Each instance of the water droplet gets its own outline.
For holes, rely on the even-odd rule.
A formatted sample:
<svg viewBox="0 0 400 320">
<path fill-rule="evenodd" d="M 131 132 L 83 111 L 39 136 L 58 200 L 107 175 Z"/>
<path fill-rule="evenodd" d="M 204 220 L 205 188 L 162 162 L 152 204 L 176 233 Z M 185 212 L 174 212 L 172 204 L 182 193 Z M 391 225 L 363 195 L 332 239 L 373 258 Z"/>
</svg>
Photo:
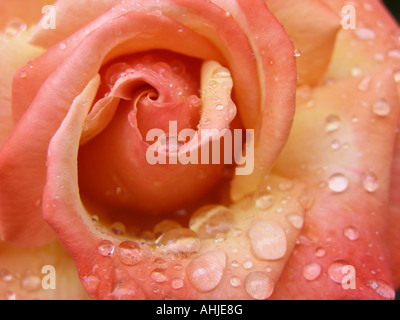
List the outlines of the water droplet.
<svg viewBox="0 0 400 320">
<path fill-rule="evenodd" d="M 299 49 L 295 49 L 294 51 L 294 55 L 296 58 L 301 56 L 301 53 Z"/>
<path fill-rule="evenodd" d="M 269 298 L 272 294 L 274 290 L 274 283 L 272 279 L 264 272 L 260 271 L 256 271 L 247 275 L 245 282 L 245 288 L 247 293 L 253 298 L 259 300 L 263 300 Z"/>
<path fill-rule="evenodd" d="M 329 182 L 328 182 L 330 190 L 336 193 L 340 193 L 345 191 L 348 187 L 348 180 L 344 175 L 340 173 L 335 173 L 337 174 L 333 174 L 329 179 Z"/>
<path fill-rule="evenodd" d="M 321 272 L 321 266 L 317 263 L 313 262 L 313 263 L 308 264 L 303 267 L 303 275 L 306 280 L 311 281 L 315 280 L 316 279 L 320 276 Z"/>
<path fill-rule="evenodd" d="M 350 71 L 352 76 L 355 77 L 361 76 L 363 72 L 361 68 L 357 67 L 354 67 L 353 69 L 352 67 Z"/>
<path fill-rule="evenodd" d="M 114 245 L 111 241 L 107 240 L 102 240 L 98 245 L 98 252 L 103 256 L 109 256 L 113 254 L 114 250 Z"/>
<path fill-rule="evenodd" d="M 274 198 L 272 195 L 268 194 L 265 194 L 258 197 L 255 202 L 256 207 L 261 210 L 266 210 L 272 207 Z"/>
<path fill-rule="evenodd" d="M 167 276 L 164 274 L 164 270 L 162 269 L 156 269 L 152 271 L 151 275 L 151 279 L 157 283 L 162 283 L 166 281 L 167 280 Z"/>
<path fill-rule="evenodd" d="M 201 100 L 198 96 L 194 95 L 190 95 L 187 99 L 187 101 L 189 105 L 189 107 L 200 107 L 201 105 Z"/>
<path fill-rule="evenodd" d="M 160 236 L 165 232 L 169 230 L 180 228 L 181 226 L 178 222 L 171 220 L 164 220 L 160 222 L 159 222 L 153 229 L 154 236 L 158 238 Z"/>
<path fill-rule="evenodd" d="M 368 280 L 366 284 L 366 285 L 372 289 L 378 294 L 384 298 L 387 299 L 394 300 L 395 296 L 395 292 L 391 286 L 387 283 L 385 281 L 379 280 Z"/>
<path fill-rule="evenodd" d="M 394 76 L 394 80 L 396 83 L 400 83 L 400 70 L 395 70 L 393 76 Z"/>
<path fill-rule="evenodd" d="M 252 268 L 253 266 L 253 265 L 252 261 L 245 261 L 242 266 L 243 266 L 243 268 L 248 270 Z"/>
<path fill-rule="evenodd" d="M 108 87 L 112 88 L 118 79 L 130 66 L 126 63 L 118 63 L 114 64 L 108 68 L 105 74 L 105 81 Z"/>
<path fill-rule="evenodd" d="M 282 182 L 281 184 L 280 182 L 278 186 L 279 190 L 284 191 L 290 191 L 293 187 L 293 183 L 289 182 Z"/>
<path fill-rule="evenodd" d="M 5 300 L 16 300 L 16 295 L 14 291 L 8 290 L 10 291 L 5 292 L 4 297 Z"/>
<path fill-rule="evenodd" d="M 93 224 L 97 224 L 99 221 L 99 217 L 96 215 L 92 215 L 91 220 Z"/>
<path fill-rule="evenodd" d="M 329 266 L 328 270 L 328 274 L 332 281 L 341 284 L 343 280 L 343 278 L 346 274 L 347 273 L 342 271 L 345 269 L 342 269 L 346 266 L 350 265 L 347 261 L 343 260 L 336 260 Z"/>
<path fill-rule="evenodd" d="M 224 105 L 220 105 L 222 104 L 218 105 L 217 104 L 216 109 L 218 111 L 223 111 L 225 109 Z"/>
<path fill-rule="evenodd" d="M 228 69 L 223 67 L 218 67 L 213 71 L 211 76 L 214 78 L 230 78 L 231 76 L 231 75 Z"/>
<path fill-rule="evenodd" d="M 306 210 L 310 209 L 313 206 L 314 202 L 314 198 L 312 196 L 308 195 L 303 195 L 299 198 L 299 202 L 302 207 Z"/>
<path fill-rule="evenodd" d="M 391 110 L 391 106 L 390 105 L 386 100 L 382 99 L 378 99 L 374 101 L 373 106 L 373 112 L 378 116 L 383 117 L 388 116 Z"/>
<path fill-rule="evenodd" d="M 171 280 L 171 287 L 176 290 L 181 289 L 184 285 L 184 281 L 182 279 L 178 278 L 175 278 Z"/>
<path fill-rule="evenodd" d="M 0 272 L 0 276 L 1 280 L 5 282 L 9 282 L 13 280 L 13 277 L 11 273 L 8 269 L 1 269 Z"/>
<path fill-rule="evenodd" d="M 26 30 L 27 26 L 25 22 L 20 19 L 16 18 L 8 22 L 5 27 L 4 32 L 5 35 L 10 38 L 14 38 L 18 36 L 23 32 Z"/>
<path fill-rule="evenodd" d="M 178 137 L 174 136 L 170 136 L 163 139 L 161 139 L 161 149 L 166 152 L 169 153 L 173 153 L 178 151 L 185 143 L 182 141 L 180 141 Z"/>
<path fill-rule="evenodd" d="M 333 132 L 339 129 L 341 125 L 341 121 L 339 117 L 336 115 L 330 115 L 326 118 L 325 123 L 325 129 L 327 133 Z"/>
<path fill-rule="evenodd" d="M 250 229 L 248 235 L 251 243 L 251 247 L 256 257 L 263 260 L 274 260 L 282 258 L 285 254 L 287 250 L 287 241 L 285 233 L 281 226 L 277 222 L 268 220 L 265 220 L 254 223 Z"/>
<path fill-rule="evenodd" d="M 110 230 L 113 234 L 118 235 L 122 235 L 126 232 L 126 228 L 124 224 L 120 222 L 115 222 L 110 226 Z"/>
<path fill-rule="evenodd" d="M 301 229 L 303 225 L 304 221 L 303 217 L 300 215 L 296 213 L 291 213 L 286 216 L 286 217 L 288 221 L 293 227 L 297 229 Z"/>
<path fill-rule="evenodd" d="M 352 241 L 357 240 L 359 235 L 358 231 L 355 227 L 351 226 L 348 226 L 344 228 L 343 232 L 345 237 Z"/>
<path fill-rule="evenodd" d="M 358 28 L 354 30 L 356 37 L 361 40 L 370 40 L 375 38 L 375 33 L 372 29 L 366 28 Z"/>
<path fill-rule="evenodd" d="M 196 232 L 201 238 L 213 238 L 219 234 L 227 232 L 232 229 L 233 223 L 233 215 L 231 210 L 223 206 L 219 205 L 209 205 L 203 207 L 199 209 L 193 214 L 189 224 L 190 228 Z"/>
<path fill-rule="evenodd" d="M 61 42 L 59 45 L 60 50 L 66 50 L 67 46 L 64 42 Z"/>
<path fill-rule="evenodd" d="M 334 139 L 331 143 L 331 148 L 332 150 L 336 150 L 340 149 L 341 145 L 340 141 L 339 141 L 335 139 L 335 141 Z"/>
<path fill-rule="evenodd" d="M 358 89 L 361 91 L 367 91 L 369 88 L 372 78 L 371 76 L 368 76 L 366 77 L 362 80 L 361 81 L 358 86 Z"/>
<path fill-rule="evenodd" d="M 400 50 L 398 49 L 393 49 L 388 52 L 388 57 L 393 58 L 400 59 Z"/>
<path fill-rule="evenodd" d="M 231 286 L 236 288 L 240 286 L 241 282 L 240 278 L 236 276 L 232 276 L 230 279 L 230 284 L 233 285 Z"/>
<path fill-rule="evenodd" d="M 23 71 L 21 71 L 20 76 L 21 79 L 23 79 L 27 78 L 27 72 Z"/>
<path fill-rule="evenodd" d="M 211 291 L 216 288 L 219 284 L 222 278 L 223 273 L 225 269 L 227 256 L 225 252 L 220 250 L 215 250 L 204 253 L 188 264 L 187 269 L 188 278 L 194 288 L 201 292 L 207 292 Z"/>
<path fill-rule="evenodd" d="M 369 170 L 362 175 L 362 183 L 366 191 L 371 192 L 371 193 L 376 191 L 379 187 L 379 183 L 377 178 L 375 174 Z"/>
<path fill-rule="evenodd" d="M 316 248 L 315 252 L 315 256 L 319 258 L 321 258 L 325 256 L 326 252 L 326 251 L 323 247 L 320 247 Z"/>
<path fill-rule="evenodd" d="M 117 254 L 120 261 L 124 264 L 130 266 L 136 265 L 138 263 L 142 260 L 142 251 L 138 243 L 137 243 L 133 241 L 124 241 L 119 244 L 117 248 Z"/>
<path fill-rule="evenodd" d="M 41 285 L 41 280 L 38 276 L 32 275 L 28 275 L 21 280 L 21 288 L 27 291 L 35 291 L 39 289 Z"/>
<path fill-rule="evenodd" d="M 159 269 L 165 269 L 167 268 L 167 264 L 165 260 L 163 258 L 159 257 L 158 257 L 156 258 L 155 258 L 153 262 L 156 268 Z"/>
<path fill-rule="evenodd" d="M 164 252 L 179 253 L 179 252 L 186 253 L 191 253 L 198 252 L 201 247 L 201 241 L 196 232 L 186 228 L 176 228 L 168 231 L 162 234 L 155 242 L 159 249 Z"/>
<path fill-rule="evenodd" d="M 236 268 L 240 266 L 240 264 L 237 260 L 233 260 L 231 263 L 231 266 L 234 268 Z"/>
</svg>

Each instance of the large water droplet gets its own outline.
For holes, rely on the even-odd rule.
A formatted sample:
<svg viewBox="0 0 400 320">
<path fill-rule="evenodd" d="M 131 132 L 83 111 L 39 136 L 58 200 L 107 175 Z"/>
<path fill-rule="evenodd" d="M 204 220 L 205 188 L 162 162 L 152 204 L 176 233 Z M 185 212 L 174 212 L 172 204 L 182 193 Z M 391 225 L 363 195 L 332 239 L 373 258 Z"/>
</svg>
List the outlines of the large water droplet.
<svg viewBox="0 0 400 320">
<path fill-rule="evenodd" d="M 226 264 L 226 260 L 227 256 L 225 252 L 221 250 L 215 250 L 204 253 L 188 264 L 187 269 L 188 278 L 194 288 L 201 292 L 207 292 L 211 291 L 217 287 L 221 281 Z"/>
<path fill-rule="evenodd" d="M 345 191 L 348 187 L 348 180 L 344 175 L 340 173 L 335 173 L 337 174 L 333 174 L 329 179 L 328 185 L 330 190 L 336 193 L 340 193 Z"/>
<path fill-rule="evenodd" d="M 303 267 L 303 275 L 306 280 L 312 281 L 316 279 L 320 276 L 321 272 L 321 266 L 317 263 L 313 262 L 313 263 L 308 264 Z"/>
<path fill-rule="evenodd" d="M 268 299 L 272 294 L 274 290 L 274 283 L 272 279 L 264 272 L 260 271 L 255 271 L 248 274 L 245 280 L 245 287 L 246 291 L 251 297 L 255 299 L 260 300 Z"/>
<path fill-rule="evenodd" d="M 371 193 L 376 191 L 379 187 L 379 183 L 377 178 L 375 174 L 373 172 L 369 171 L 368 171 L 364 173 L 362 177 L 362 182 L 365 189 L 366 190 Z"/>
<path fill-rule="evenodd" d="M 285 233 L 282 227 L 278 223 L 274 221 L 264 220 L 255 223 L 250 229 L 248 233 L 249 238 L 251 243 L 251 247 L 256 257 L 263 260 L 274 260 L 282 258 L 285 254 L 287 250 L 287 241 Z"/>
<path fill-rule="evenodd" d="M 315 256 L 319 258 L 321 258 L 325 256 L 326 252 L 326 251 L 323 247 L 320 247 L 316 248 L 315 252 Z"/>
<path fill-rule="evenodd" d="M 107 240 L 102 240 L 98 245 L 98 252 L 103 256 L 110 256 L 113 254 L 114 250 L 114 245 L 111 241 Z"/>
<path fill-rule="evenodd" d="M 368 280 L 366 284 L 366 285 L 372 289 L 378 294 L 384 298 L 387 299 L 393 300 L 395 297 L 395 292 L 393 288 L 389 284 L 384 281 L 380 280 Z"/>
<path fill-rule="evenodd" d="M 180 278 L 175 278 L 171 280 L 171 287 L 176 290 L 181 289 L 184 285 L 184 281 Z"/>
<path fill-rule="evenodd" d="M 158 238 L 160 236 L 165 232 L 169 230 L 180 228 L 181 228 L 181 226 L 178 222 L 171 220 L 164 220 L 160 222 L 153 228 L 153 230 L 154 236 Z"/>
<path fill-rule="evenodd" d="M 218 235 L 218 234 L 227 232 L 232 229 L 233 223 L 233 215 L 231 210 L 223 206 L 219 205 L 209 205 L 203 207 L 199 209 L 193 214 L 189 224 L 190 228 L 196 232 L 201 238 L 212 238 Z"/>
<path fill-rule="evenodd" d="M 138 243 L 137 243 L 133 241 L 124 241 L 119 244 L 117 248 L 117 253 L 118 257 L 121 262 L 122 263 L 126 265 L 131 266 L 135 265 L 141 261 L 142 257 L 142 251 Z"/>
<path fill-rule="evenodd" d="M 358 239 L 359 233 L 357 229 L 355 227 L 351 226 L 348 226 L 344 228 L 343 232 L 345 237 L 353 241 Z"/>
<path fill-rule="evenodd" d="M 180 253 L 178 252 L 187 253 L 191 253 L 198 252 L 201 247 L 201 241 L 196 232 L 189 229 L 183 228 L 179 228 L 170 230 L 164 233 L 156 240 L 156 244 L 162 252 Z"/>
<path fill-rule="evenodd" d="M 329 266 L 328 270 L 328 274 L 332 281 L 336 282 L 337 283 L 342 284 L 343 278 L 347 273 L 342 271 L 344 271 L 344 269 L 343 268 L 351 264 L 344 260 L 336 260 Z"/>
<path fill-rule="evenodd" d="M 386 100 L 382 99 L 376 99 L 373 104 L 372 109 L 375 115 L 382 117 L 385 117 L 389 115 L 391 111 L 391 107 L 389 103 Z"/>
<path fill-rule="evenodd" d="M 327 133 L 333 132 L 339 129 L 341 125 L 341 121 L 339 117 L 336 115 L 329 115 L 325 120 L 325 129 Z"/>
</svg>

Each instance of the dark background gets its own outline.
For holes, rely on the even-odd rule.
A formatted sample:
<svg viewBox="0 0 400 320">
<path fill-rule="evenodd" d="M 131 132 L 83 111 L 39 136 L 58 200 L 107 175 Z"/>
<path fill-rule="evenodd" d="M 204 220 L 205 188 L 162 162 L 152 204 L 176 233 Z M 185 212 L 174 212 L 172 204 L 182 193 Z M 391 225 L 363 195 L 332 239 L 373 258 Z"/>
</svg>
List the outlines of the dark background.
<svg viewBox="0 0 400 320">
<path fill-rule="evenodd" d="M 392 13 L 395 18 L 400 22 L 400 0 L 384 0 L 383 2 Z M 396 293 L 396 300 L 400 300 L 400 291 L 399 289 Z"/>
<path fill-rule="evenodd" d="M 392 13 L 399 22 L 400 22 L 400 0 L 383 0 L 384 3 Z"/>
</svg>

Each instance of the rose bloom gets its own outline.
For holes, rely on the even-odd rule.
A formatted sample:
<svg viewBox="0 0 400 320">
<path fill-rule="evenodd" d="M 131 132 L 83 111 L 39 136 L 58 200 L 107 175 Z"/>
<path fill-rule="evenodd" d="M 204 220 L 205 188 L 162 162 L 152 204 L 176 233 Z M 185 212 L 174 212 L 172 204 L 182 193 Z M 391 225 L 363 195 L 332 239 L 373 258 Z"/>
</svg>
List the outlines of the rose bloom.
<svg viewBox="0 0 400 320">
<path fill-rule="evenodd" d="M 1 0 L 0 73 L 0 295 L 5 299 L 394 299 L 400 280 L 400 144 L 398 139 L 400 72 L 400 28 L 379 0 L 229 0 L 61 0 L 54 2 L 42 0 Z M 149 163 L 147 155 L 150 147 L 170 159 L 180 150 L 198 151 L 212 139 L 222 141 L 214 132 L 203 139 L 180 139 L 172 134 L 149 141 L 146 136 L 153 128 L 167 132 L 174 122 L 177 130 L 213 129 L 244 133 L 247 128 L 255 131 L 240 151 L 254 167 L 246 174 L 237 174 L 244 164 L 216 163 Z"/>
</svg>

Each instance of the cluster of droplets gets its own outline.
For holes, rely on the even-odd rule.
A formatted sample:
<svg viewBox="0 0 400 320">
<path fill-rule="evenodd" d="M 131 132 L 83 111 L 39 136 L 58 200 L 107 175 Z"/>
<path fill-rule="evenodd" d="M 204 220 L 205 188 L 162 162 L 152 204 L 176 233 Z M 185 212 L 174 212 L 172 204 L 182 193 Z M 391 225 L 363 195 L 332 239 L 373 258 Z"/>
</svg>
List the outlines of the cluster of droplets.
<svg viewBox="0 0 400 320">
<path fill-rule="evenodd" d="M 20 273 L 13 273 L 4 267 L 3 269 L 0 269 L 0 281 L 5 285 L 10 287 L 10 289 L 5 291 L 0 299 L 9 300 L 13 300 L 21 298 L 27 298 L 31 294 L 33 294 L 38 291 L 42 288 L 42 279 L 38 276 L 28 271 L 21 275 Z"/>
</svg>

